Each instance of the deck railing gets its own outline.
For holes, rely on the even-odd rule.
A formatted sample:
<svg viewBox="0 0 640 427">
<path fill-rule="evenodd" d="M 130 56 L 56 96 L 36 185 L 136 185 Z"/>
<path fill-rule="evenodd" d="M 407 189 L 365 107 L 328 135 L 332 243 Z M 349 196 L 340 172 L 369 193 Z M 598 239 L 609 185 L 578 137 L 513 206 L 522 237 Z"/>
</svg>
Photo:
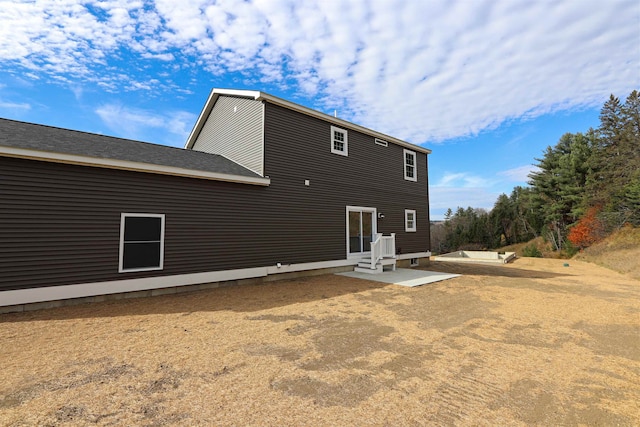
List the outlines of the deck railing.
<svg viewBox="0 0 640 427">
<path fill-rule="evenodd" d="M 395 258 L 395 233 L 391 233 L 389 236 L 385 236 L 381 233 L 376 233 L 375 238 L 373 242 L 371 242 L 371 264 L 370 268 L 375 270 L 377 262 L 384 258 Z"/>
</svg>

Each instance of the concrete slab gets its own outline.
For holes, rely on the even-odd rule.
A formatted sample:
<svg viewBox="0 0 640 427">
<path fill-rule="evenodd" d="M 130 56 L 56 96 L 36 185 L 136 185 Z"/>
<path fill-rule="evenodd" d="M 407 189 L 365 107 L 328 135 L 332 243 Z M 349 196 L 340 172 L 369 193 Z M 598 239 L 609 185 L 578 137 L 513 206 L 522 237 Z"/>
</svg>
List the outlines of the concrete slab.
<svg viewBox="0 0 640 427">
<path fill-rule="evenodd" d="M 413 287 L 436 282 L 460 276 L 461 275 L 455 274 L 443 273 L 430 271 L 409 269 L 397 268 L 396 271 L 387 271 L 377 274 L 373 274 L 353 272 L 336 273 L 336 274 L 349 277 L 392 284 L 409 287 Z"/>
<path fill-rule="evenodd" d="M 502 253 L 489 251 L 457 251 L 454 252 L 438 255 L 433 258 L 435 261 L 454 262 L 488 263 L 492 263 L 505 264 L 516 258 L 515 252 L 506 252 Z"/>
</svg>

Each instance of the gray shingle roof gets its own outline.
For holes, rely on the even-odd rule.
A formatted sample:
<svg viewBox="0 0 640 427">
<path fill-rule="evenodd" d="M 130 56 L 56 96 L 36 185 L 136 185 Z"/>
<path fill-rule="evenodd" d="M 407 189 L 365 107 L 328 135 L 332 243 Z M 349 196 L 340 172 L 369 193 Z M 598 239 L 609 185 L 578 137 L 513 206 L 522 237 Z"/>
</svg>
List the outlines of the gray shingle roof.
<svg viewBox="0 0 640 427">
<path fill-rule="evenodd" d="M 74 155 L 103 159 L 119 160 L 182 168 L 191 170 L 243 176 L 253 178 L 261 178 L 259 175 L 222 156 L 218 155 L 149 143 L 41 125 L 0 118 L 0 146 Z"/>
</svg>

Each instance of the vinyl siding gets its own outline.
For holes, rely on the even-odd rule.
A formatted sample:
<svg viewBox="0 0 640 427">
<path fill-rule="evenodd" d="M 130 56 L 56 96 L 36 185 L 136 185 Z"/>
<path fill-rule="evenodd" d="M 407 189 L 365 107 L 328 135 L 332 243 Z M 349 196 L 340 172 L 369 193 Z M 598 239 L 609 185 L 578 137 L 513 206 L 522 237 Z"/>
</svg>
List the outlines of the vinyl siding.
<svg viewBox="0 0 640 427">
<path fill-rule="evenodd" d="M 347 128 L 349 142 L 348 157 L 331 153 L 330 123 L 282 107 L 267 103 L 265 107 L 265 173 L 270 176 L 273 189 L 286 189 L 283 193 L 289 211 L 299 213 L 296 222 L 300 229 L 314 230 L 316 243 L 334 259 L 346 257 L 346 206 L 374 207 L 386 217 L 377 221 L 378 232 L 396 233 L 397 248 L 403 253 L 425 252 L 429 250 L 429 225 L 427 163 L 427 154 L 417 153 L 418 182 L 404 180 L 404 167 L 403 148 L 391 143 L 386 147 L 375 144 L 375 138 Z M 417 232 L 408 233 L 404 231 L 404 209 L 415 209 L 417 216 Z M 291 247 L 292 251 L 305 250 L 303 242 L 299 242 L 299 247 Z M 310 181 L 310 187 L 303 186 L 305 179 Z"/>
<path fill-rule="evenodd" d="M 270 104 L 265 104 L 265 173 L 271 177 L 271 185 L 267 187 L 13 158 L 0 157 L 0 290 L 17 289 L 268 266 L 346 259 L 346 205 L 374 207 L 386 217 L 378 221 L 378 232 L 397 233 L 397 248 L 403 253 L 429 251 L 429 228 L 426 154 L 417 153 L 418 182 L 404 181 L 402 147 L 391 144 L 387 147 L 376 145 L 373 137 L 349 130 L 349 157 L 330 153 L 330 123 Z M 159 271 L 118 273 L 121 212 L 165 214 L 164 270 Z M 417 214 L 417 233 L 404 233 L 404 209 L 415 209 Z"/>
<path fill-rule="evenodd" d="M 264 176 L 263 169 L 263 135 L 262 131 L 263 109 L 263 102 L 244 98 L 227 96 L 219 96 L 212 110 L 194 144 L 192 149 L 209 153 L 222 155 L 254 172 Z"/>
</svg>

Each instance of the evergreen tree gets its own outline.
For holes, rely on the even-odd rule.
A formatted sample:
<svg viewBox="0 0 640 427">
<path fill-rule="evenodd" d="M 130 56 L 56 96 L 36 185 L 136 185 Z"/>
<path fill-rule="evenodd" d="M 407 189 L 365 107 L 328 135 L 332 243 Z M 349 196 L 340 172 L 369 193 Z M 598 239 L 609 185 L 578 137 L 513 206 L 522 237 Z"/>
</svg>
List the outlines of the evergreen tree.
<svg viewBox="0 0 640 427">
<path fill-rule="evenodd" d="M 580 133 L 575 134 L 567 133 L 562 136 L 555 147 L 547 147 L 543 157 L 537 160 L 539 171 L 531 174 L 530 185 L 533 187 L 538 209 L 545 223 L 547 236 L 553 243 L 557 250 L 562 250 L 565 239 L 567 228 L 580 217 L 584 203 L 584 191 L 589 171 L 589 160 L 591 153 L 589 139 Z"/>
<path fill-rule="evenodd" d="M 601 123 L 598 129 L 598 137 L 590 161 L 591 173 L 588 179 L 587 188 L 588 206 L 603 206 L 601 215 L 605 217 L 610 228 L 618 228 L 628 221 L 637 225 L 640 221 L 635 194 L 640 183 L 640 101 L 638 91 L 634 90 L 627 98 L 624 104 L 620 103 L 619 99 L 612 95 L 603 107 L 600 116 Z"/>
<path fill-rule="evenodd" d="M 586 133 L 564 134 L 554 147 L 549 146 L 537 161 L 538 171 L 530 175 L 529 187 L 515 187 L 510 196 L 500 195 L 490 213 L 470 208 L 447 211 L 445 225 L 446 234 L 444 246 L 449 250 L 456 250 L 468 246 L 494 248 L 501 244 L 509 244 L 525 241 L 542 234 L 553 243 L 556 249 L 561 250 L 564 246 L 568 230 L 589 212 L 589 220 L 596 221 L 610 231 L 627 223 L 640 226 L 640 93 L 635 89 L 623 103 L 612 94 L 603 106 L 600 115 L 600 126 L 595 130 L 590 128 Z M 580 229 L 574 230 L 574 238 Z"/>
</svg>

